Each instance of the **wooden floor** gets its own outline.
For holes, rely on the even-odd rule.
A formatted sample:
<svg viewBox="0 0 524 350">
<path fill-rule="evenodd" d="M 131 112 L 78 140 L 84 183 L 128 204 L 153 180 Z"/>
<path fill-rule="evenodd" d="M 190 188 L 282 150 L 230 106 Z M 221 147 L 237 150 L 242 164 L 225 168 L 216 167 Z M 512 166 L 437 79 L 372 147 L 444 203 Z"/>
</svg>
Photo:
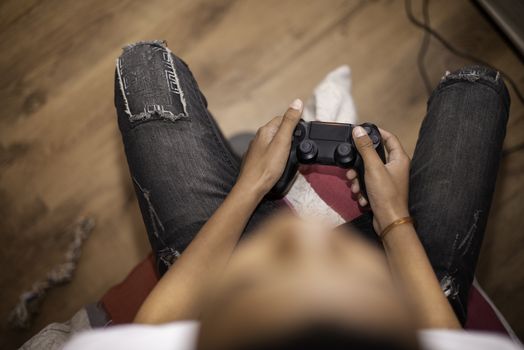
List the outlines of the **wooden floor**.
<svg viewBox="0 0 524 350">
<path fill-rule="evenodd" d="M 116 124 L 113 102 L 114 61 L 124 44 L 140 40 L 160 38 L 167 40 L 171 49 L 189 63 L 226 135 L 255 128 L 283 110 L 294 97 L 307 98 L 315 85 L 328 71 L 344 63 L 352 68 L 353 93 L 361 120 L 372 121 L 398 134 L 409 151 L 413 151 L 419 126 L 425 111 L 426 95 L 416 67 L 416 57 L 422 34 L 407 21 L 402 1 L 290 1 L 270 0 L 220 1 L 184 0 L 118 1 L 4 0 L 0 5 L 0 42 L 1 110 L 0 127 L 0 230 L 3 243 L 0 247 L 0 349 L 19 345 L 49 322 L 66 320 L 84 304 L 95 301 L 112 285 L 119 281 L 149 250 L 131 185 Z M 519 335 L 524 338 L 524 228 L 524 151 L 506 157 L 502 165 L 483 250 L 478 269 L 478 277 Z M 445 0 L 431 3 L 431 23 L 451 42 L 503 69 L 524 89 L 524 66 L 489 24 L 468 1 Z M 97 225 L 85 248 L 73 282 L 52 291 L 48 296 L 32 328 L 24 332 L 6 329 L 4 320 L 21 292 L 63 258 L 64 248 L 70 240 L 68 228 L 82 216 L 94 216 Z M 427 59 L 431 80 L 436 84 L 444 71 L 455 69 L 467 62 L 452 55 L 433 40 Z M 512 92 L 513 102 L 505 146 L 510 147 L 524 140 L 524 109 Z M 419 1 L 415 1 L 416 13 L 420 14 Z"/>
</svg>

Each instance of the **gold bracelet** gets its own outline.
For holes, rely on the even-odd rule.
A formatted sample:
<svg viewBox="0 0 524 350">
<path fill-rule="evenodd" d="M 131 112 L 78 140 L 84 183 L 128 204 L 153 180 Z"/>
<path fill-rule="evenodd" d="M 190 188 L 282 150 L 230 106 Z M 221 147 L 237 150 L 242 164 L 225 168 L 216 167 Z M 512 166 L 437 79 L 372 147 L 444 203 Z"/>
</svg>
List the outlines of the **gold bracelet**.
<svg viewBox="0 0 524 350">
<path fill-rule="evenodd" d="M 381 232 L 380 237 L 383 240 L 388 232 L 392 230 L 394 227 L 407 223 L 413 223 L 414 221 L 414 219 L 413 218 L 408 216 L 409 217 L 405 217 L 398 219 L 394 221 L 390 224 Z"/>
</svg>

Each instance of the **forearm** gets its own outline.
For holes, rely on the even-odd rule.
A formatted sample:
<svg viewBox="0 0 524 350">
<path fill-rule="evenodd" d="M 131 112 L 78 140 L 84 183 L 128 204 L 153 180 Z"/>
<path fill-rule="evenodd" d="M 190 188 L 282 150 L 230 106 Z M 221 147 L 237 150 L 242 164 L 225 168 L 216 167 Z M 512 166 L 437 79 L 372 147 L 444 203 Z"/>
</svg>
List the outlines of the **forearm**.
<svg viewBox="0 0 524 350">
<path fill-rule="evenodd" d="M 418 321 L 419 328 L 459 328 L 461 327 L 449 303 L 444 295 L 423 247 L 412 225 L 410 224 L 404 224 L 393 228 L 386 236 L 383 241 L 388 261 L 393 274 L 401 283 L 409 299 L 417 311 Z"/>
<path fill-rule="evenodd" d="M 258 130 L 245 155 L 237 183 L 225 200 L 203 227 L 183 253 L 155 287 L 141 307 L 134 322 L 151 323 L 160 323 L 174 320 L 198 318 L 200 311 L 200 295 L 204 281 L 222 273 L 251 215 L 263 197 L 273 186 L 281 176 L 289 156 L 293 132 L 300 119 L 302 108 L 302 101 L 296 99 L 290 106 L 283 117 L 276 117 Z"/>
<path fill-rule="evenodd" d="M 196 318 L 199 313 L 199 307 L 198 296 L 202 281 L 207 276 L 213 276 L 222 271 L 227 263 L 251 215 L 261 199 L 259 194 L 249 189 L 235 186 L 222 204 L 201 229 L 193 240 L 176 262 L 166 273 L 158 283 L 143 304 L 135 318 L 135 322 L 144 323 L 161 323 L 175 320 Z"/>
</svg>

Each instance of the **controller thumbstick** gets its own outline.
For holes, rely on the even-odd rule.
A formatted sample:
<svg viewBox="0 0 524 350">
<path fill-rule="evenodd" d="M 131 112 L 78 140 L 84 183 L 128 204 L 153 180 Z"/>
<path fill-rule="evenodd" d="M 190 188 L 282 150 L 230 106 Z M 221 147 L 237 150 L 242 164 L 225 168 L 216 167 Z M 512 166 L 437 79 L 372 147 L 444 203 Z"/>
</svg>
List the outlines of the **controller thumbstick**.
<svg viewBox="0 0 524 350">
<path fill-rule="evenodd" d="M 338 165 L 342 167 L 351 167 L 354 161 L 354 154 L 352 145 L 348 143 L 341 143 L 336 148 L 334 157 L 337 164 Z"/>
<path fill-rule="evenodd" d="M 315 143 L 309 140 L 305 140 L 301 142 L 300 141 L 297 154 L 299 161 L 305 163 L 312 162 L 316 156 L 318 151 L 317 147 Z"/>
</svg>

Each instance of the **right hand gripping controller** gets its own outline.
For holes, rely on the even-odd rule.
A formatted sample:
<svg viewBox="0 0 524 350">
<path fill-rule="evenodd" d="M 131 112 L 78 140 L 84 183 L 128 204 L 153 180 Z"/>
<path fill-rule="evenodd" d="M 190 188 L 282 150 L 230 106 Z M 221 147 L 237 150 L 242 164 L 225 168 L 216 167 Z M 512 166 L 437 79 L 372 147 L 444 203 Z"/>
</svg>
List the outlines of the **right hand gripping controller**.
<svg viewBox="0 0 524 350">
<path fill-rule="evenodd" d="M 298 124 L 294 131 L 290 154 L 284 171 L 281 177 L 270 191 L 269 196 L 276 198 L 281 198 L 289 189 L 298 170 L 299 164 L 318 164 L 336 166 L 343 168 L 355 168 L 359 179 L 362 194 L 367 198 L 364 177 L 364 165 L 362 159 L 358 153 L 352 137 L 352 132 L 354 125 L 342 123 L 308 122 L 301 120 Z M 385 153 L 380 133 L 378 129 L 374 124 L 368 123 L 360 124 L 366 131 L 373 142 L 374 147 L 382 160 L 385 164 Z"/>
</svg>

